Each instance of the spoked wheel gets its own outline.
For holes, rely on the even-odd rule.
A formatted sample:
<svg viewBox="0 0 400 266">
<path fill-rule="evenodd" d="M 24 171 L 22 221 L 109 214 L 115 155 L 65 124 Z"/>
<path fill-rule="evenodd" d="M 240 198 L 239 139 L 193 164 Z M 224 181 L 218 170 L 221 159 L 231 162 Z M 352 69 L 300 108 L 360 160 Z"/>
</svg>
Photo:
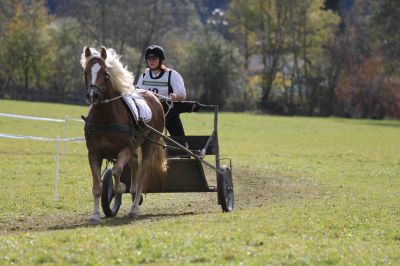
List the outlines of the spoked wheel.
<svg viewBox="0 0 400 266">
<path fill-rule="evenodd" d="M 122 197 L 122 195 L 115 194 L 113 190 L 113 182 L 112 171 L 111 169 L 107 169 L 103 176 L 102 185 L 101 203 L 103 211 L 107 218 L 108 217 L 115 217 L 118 212 L 121 205 Z"/>
<path fill-rule="evenodd" d="M 228 166 L 224 165 L 225 166 L 222 166 L 220 170 L 222 170 L 223 174 L 218 174 L 217 180 L 218 200 L 220 204 L 223 211 L 224 212 L 230 212 L 233 210 L 234 206 L 234 197 L 233 184 L 232 179 L 231 172 Z"/>
</svg>

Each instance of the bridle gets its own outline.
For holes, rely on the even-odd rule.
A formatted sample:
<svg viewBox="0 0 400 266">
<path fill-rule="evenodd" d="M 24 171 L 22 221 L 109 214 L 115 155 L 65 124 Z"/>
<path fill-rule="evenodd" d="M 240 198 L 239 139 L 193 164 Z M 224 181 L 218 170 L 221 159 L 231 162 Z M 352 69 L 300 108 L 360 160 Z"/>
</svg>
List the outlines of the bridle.
<svg viewBox="0 0 400 266">
<path fill-rule="evenodd" d="M 87 76 L 88 74 L 85 70 L 84 75 L 85 80 L 86 94 L 89 99 L 90 97 L 90 103 L 93 104 L 97 104 L 108 103 L 115 100 L 120 98 L 124 95 L 120 95 L 116 97 L 109 99 L 105 99 L 104 96 L 104 92 L 105 92 L 110 81 L 110 75 L 107 71 L 103 76 L 103 82 L 101 86 L 99 88 L 97 85 L 93 84 L 87 85 L 88 83 L 88 78 Z M 93 98 L 96 93 L 97 92 L 99 99 L 98 103 L 93 103 L 94 99 L 95 98 Z"/>
</svg>

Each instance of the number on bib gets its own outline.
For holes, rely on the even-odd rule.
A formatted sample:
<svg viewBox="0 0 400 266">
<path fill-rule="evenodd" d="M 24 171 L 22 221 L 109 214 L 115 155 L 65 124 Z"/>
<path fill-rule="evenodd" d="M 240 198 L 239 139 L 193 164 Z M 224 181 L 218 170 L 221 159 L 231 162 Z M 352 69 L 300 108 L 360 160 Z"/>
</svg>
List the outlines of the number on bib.
<svg viewBox="0 0 400 266">
<path fill-rule="evenodd" d="M 156 88 L 149 88 L 148 90 L 153 92 L 157 94 L 158 94 L 159 90 Z"/>
</svg>

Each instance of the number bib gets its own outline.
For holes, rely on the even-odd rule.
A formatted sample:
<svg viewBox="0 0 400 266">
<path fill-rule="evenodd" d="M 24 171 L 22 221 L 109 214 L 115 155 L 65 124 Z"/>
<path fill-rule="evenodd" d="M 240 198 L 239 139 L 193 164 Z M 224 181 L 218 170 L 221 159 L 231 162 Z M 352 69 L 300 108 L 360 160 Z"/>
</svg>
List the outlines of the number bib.
<svg viewBox="0 0 400 266">
<path fill-rule="evenodd" d="M 166 97 L 169 95 L 169 72 L 171 71 L 163 72 L 158 76 L 154 78 L 152 78 L 149 72 L 150 71 L 146 71 L 143 79 L 141 88 L 149 90 Z"/>
</svg>

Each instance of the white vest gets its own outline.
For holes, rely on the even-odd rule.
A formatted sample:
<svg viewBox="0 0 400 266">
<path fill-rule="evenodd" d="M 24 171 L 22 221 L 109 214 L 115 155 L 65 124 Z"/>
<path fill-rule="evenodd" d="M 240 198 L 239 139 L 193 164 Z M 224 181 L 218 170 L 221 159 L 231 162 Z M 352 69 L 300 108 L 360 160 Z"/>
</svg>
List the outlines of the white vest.
<svg viewBox="0 0 400 266">
<path fill-rule="evenodd" d="M 164 72 L 161 72 L 158 76 L 154 77 L 152 75 L 151 71 L 147 70 L 146 71 L 143 76 L 142 82 L 139 87 L 143 89 L 146 89 L 158 94 L 168 97 L 171 92 L 172 94 L 172 89 L 170 85 L 170 81 L 171 71 L 173 70 L 168 70 Z"/>
</svg>

